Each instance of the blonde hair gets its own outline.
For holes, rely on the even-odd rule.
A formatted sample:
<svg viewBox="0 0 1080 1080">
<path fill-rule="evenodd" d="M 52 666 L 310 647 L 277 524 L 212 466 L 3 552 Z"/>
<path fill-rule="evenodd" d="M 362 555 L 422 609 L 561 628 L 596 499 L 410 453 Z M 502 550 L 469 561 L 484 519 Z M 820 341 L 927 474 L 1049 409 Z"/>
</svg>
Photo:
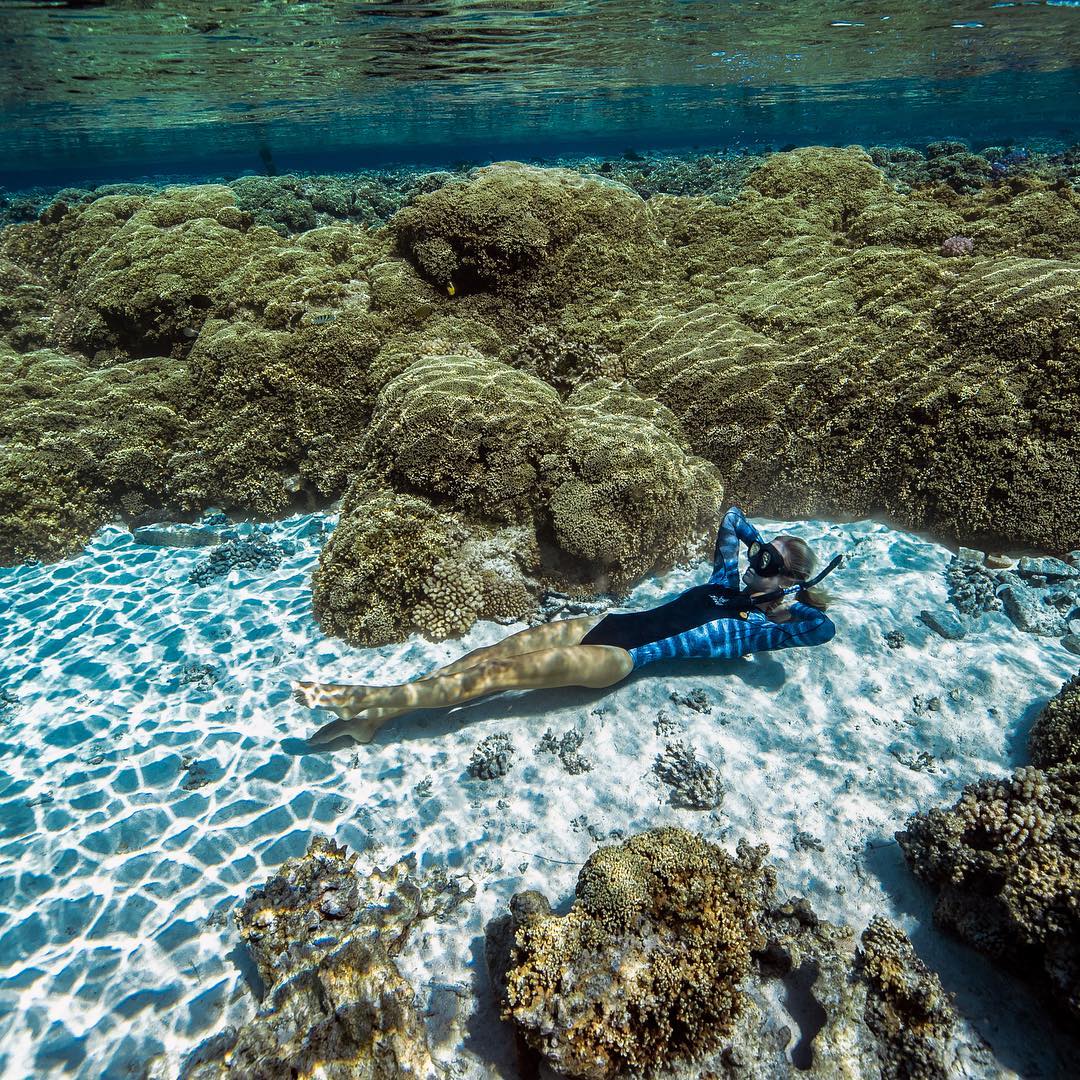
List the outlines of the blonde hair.
<svg viewBox="0 0 1080 1080">
<path fill-rule="evenodd" d="M 815 575 L 818 559 L 808 544 L 801 538 L 788 535 L 781 535 L 775 538 L 784 542 L 784 560 L 793 578 L 807 580 Z M 833 598 L 828 589 L 819 584 L 796 594 L 796 599 L 821 610 L 826 610 Z"/>
</svg>

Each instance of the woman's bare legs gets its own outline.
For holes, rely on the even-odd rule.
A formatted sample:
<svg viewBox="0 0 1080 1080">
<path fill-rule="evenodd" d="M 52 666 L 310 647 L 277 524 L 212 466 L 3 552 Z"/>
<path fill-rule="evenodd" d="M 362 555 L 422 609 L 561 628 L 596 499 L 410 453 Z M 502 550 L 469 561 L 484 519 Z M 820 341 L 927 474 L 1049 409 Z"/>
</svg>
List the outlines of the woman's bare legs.
<svg viewBox="0 0 1080 1080">
<path fill-rule="evenodd" d="M 420 689 L 419 684 L 429 684 L 492 661 L 576 645 L 603 616 L 593 615 L 541 624 L 518 632 L 490 646 L 482 647 L 414 681 L 389 687 L 376 687 L 341 684 L 299 682 L 294 684 L 294 697 L 301 703 L 313 708 L 323 707 L 335 712 L 341 718 L 316 732 L 309 741 L 324 742 L 347 733 L 359 742 L 368 742 L 386 721 L 418 708 L 442 707 L 438 704 L 426 705 L 419 702 L 427 699 L 422 693 L 418 698 L 406 697 L 407 705 L 381 706 L 360 704 L 365 693 L 380 690 Z M 510 687 L 493 686 L 468 695 L 474 697 Z M 455 704 L 467 697 L 442 703 Z M 460 685 L 443 683 L 443 688 Z M 580 683 L 556 685 L 589 685 Z"/>
</svg>

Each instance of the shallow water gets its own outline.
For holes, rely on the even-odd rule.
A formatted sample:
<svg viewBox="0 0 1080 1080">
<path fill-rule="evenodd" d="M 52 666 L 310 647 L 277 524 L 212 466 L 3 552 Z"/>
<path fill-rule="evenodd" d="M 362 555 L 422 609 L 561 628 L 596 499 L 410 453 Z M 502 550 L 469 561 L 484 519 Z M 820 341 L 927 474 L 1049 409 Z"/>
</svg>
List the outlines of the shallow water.
<svg viewBox="0 0 1080 1080">
<path fill-rule="evenodd" d="M 195 177 L 262 167 L 268 154 L 277 170 L 330 171 L 404 161 L 432 164 L 636 149 L 921 141 L 950 136 L 988 143 L 1049 138 L 1076 141 L 1080 7 L 1064 3 L 883 2 L 791 4 L 782 0 L 658 2 L 463 0 L 388 4 L 231 2 L 213 6 L 153 3 L 78 6 L 28 2 L 5 5 L 0 89 L 6 121 L 0 133 L 0 184 L 123 179 L 160 171 Z"/>
<path fill-rule="evenodd" d="M 414 853 L 422 873 L 444 872 L 477 893 L 445 919 L 420 924 L 396 963 L 415 989 L 434 1056 L 462 1079 L 517 1075 L 508 1028 L 497 1017 L 483 958 L 485 925 L 522 889 L 539 889 L 564 913 L 590 853 L 654 826 L 678 825 L 732 850 L 739 841 L 768 845 L 780 897 L 806 896 L 819 916 L 860 930 L 879 913 L 899 924 L 994 1054 L 995 1076 L 1072 1076 L 1080 1045 L 1029 990 L 933 924 L 934 895 L 915 880 L 893 836 L 913 813 L 953 804 L 966 784 L 1026 765 L 1028 729 L 1078 667 L 1062 636 L 1024 632 L 1002 609 L 964 616 L 961 640 L 932 631 L 923 614 L 958 619 L 947 576 L 958 527 L 1017 558 L 1080 550 L 1075 504 L 1074 290 L 1080 172 L 1080 2 L 991 3 L 423 0 L 394 2 L 22 3 L 0 6 L 0 404 L 0 550 L 18 551 L 0 569 L 0 1076 L 173 1077 L 203 1039 L 252 1019 L 263 987 L 232 919 L 241 900 L 322 833 L 355 851 L 362 875 Z M 312 576 L 339 520 L 337 499 L 365 463 L 352 456 L 378 393 L 416 357 L 474 361 L 561 412 L 571 387 L 626 375 L 616 362 L 639 363 L 628 420 L 601 394 L 598 449 L 577 429 L 573 464 L 599 488 L 615 462 L 634 477 L 651 441 L 678 443 L 662 481 L 693 503 L 692 453 L 719 468 L 724 489 L 781 498 L 786 519 L 753 518 L 762 534 L 804 537 L 823 566 L 838 553 L 830 643 L 727 660 L 651 664 L 611 688 L 511 692 L 391 720 L 368 746 L 306 742 L 331 714 L 301 707 L 290 694 L 294 679 L 388 685 L 411 680 L 530 624 L 483 620 L 438 642 L 412 632 L 389 644 L 352 648 L 315 619 Z M 475 179 L 472 167 L 506 159 L 572 168 L 612 196 L 581 211 L 598 250 L 613 227 L 615 277 L 583 245 L 584 281 L 558 262 L 573 241 L 503 197 L 528 228 L 495 284 L 465 258 L 443 277 L 386 224 L 421 194 Z M 200 487 L 201 467 L 226 496 L 237 535 L 280 545 L 278 564 L 214 572 L 215 519 L 193 530 L 154 519 L 178 485 Z M 486 507 L 474 493 L 503 468 L 537 479 L 539 463 L 500 455 L 501 432 L 486 426 L 489 452 L 464 481 L 435 469 L 416 486 L 439 510 Z M 681 808 L 654 766 L 674 741 L 693 748 L 724 790 L 713 809 Z M 198 367 L 194 423 L 222 402 L 217 435 L 237 417 L 243 439 L 177 465 L 197 439 L 177 418 L 185 373 Z M 711 565 L 696 559 L 640 578 L 615 610 L 650 608 L 707 579 Z M 509 740 L 511 769 L 492 781 L 472 775 L 472 754 L 491 735 Z M 747 179 L 783 149 L 855 144 L 873 153 L 842 156 L 787 154 L 761 190 Z M 791 476 L 746 448 L 764 430 L 771 446 L 808 446 Z M 598 598 L 608 568 L 578 567 L 587 597 L 528 617 L 568 617 Z M 913 491 L 866 490 L 921 454 L 934 455 Z M 896 503 L 940 529 L 911 530 L 884 514 L 848 513 L 844 491 L 861 506 Z M 1012 542 L 995 516 L 1004 507 L 1014 528 L 1067 538 L 1053 553 Z M 183 260 L 244 250 L 259 269 L 249 278 Z M 619 487 L 620 511 L 635 521 L 671 492 Z M 902 403 L 881 422 L 873 396 L 843 390 L 853 371 Z M 234 186 L 171 194 L 159 221 L 142 203 L 175 182 Z M 26 499 L 27 535 L 11 537 L 14 499 Z M 581 757 L 571 767 L 549 748 L 566 735 Z M 998 446 L 1000 476 L 976 473 Z M 354 240 L 350 277 L 333 277 Z M 517 280 L 519 254 L 540 283 Z M 858 477 L 873 438 L 885 447 Z M 86 546 L 55 558 L 70 533 Z M 793 1031 L 811 1022 L 788 1001 Z M 864 432 L 850 402 L 875 418 Z"/>
</svg>

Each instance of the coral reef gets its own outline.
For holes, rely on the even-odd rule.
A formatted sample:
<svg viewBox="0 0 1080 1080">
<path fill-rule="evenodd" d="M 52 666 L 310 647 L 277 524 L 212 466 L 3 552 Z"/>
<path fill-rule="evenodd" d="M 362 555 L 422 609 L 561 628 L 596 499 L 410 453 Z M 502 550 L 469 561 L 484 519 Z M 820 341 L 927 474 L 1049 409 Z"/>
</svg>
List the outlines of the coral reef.
<svg viewBox="0 0 1080 1080">
<path fill-rule="evenodd" d="M 1061 554 L 1077 546 L 1080 460 L 1076 422 L 1080 200 L 1065 176 L 1071 164 L 1011 146 L 979 153 L 950 142 L 920 152 L 810 146 L 757 159 L 666 163 L 629 157 L 597 173 L 503 162 L 466 172 L 392 175 L 382 187 L 358 177 L 254 177 L 189 187 L 120 186 L 59 193 L 38 217 L 0 232 L 0 416 L 0 559 L 12 561 L 68 555 L 109 518 L 192 514 L 209 505 L 269 517 L 346 494 L 338 545 L 324 553 L 325 578 L 364 525 L 348 518 L 380 489 L 419 500 L 476 538 L 497 525 L 518 528 L 512 578 L 457 549 L 409 554 L 394 530 L 365 539 L 389 584 L 384 592 L 372 567 L 356 580 L 364 594 L 336 590 L 335 611 L 373 599 L 373 612 L 330 621 L 356 643 L 382 643 L 426 627 L 436 637 L 462 632 L 478 617 L 536 618 L 538 594 L 562 590 L 577 603 L 624 592 L 646 574 L 672 566 L 707 541 L 721 496 L 775 517 L 886 515 L 898 524 L 978 547 L 1028 547 Z M 975 245 L 963 259 L 942 255 L 942 245 L 961 236 Z M 1024 605 L 1001 592 L 1009 616 L 1026 619 Z M 961 605 L 984 607 L 978 587 Z M 386 598 L 408 579 L 402 601 Z"/>
<path fill-rule="evenodd" d="M 508 735 L 504 733 L 497 733 L 484 738 L 474 749 L 466 770 L 471 777 L 483 780 L 493 780 L 506 775 L 512 767 L 515 750 Z"/>
<path fill-rule="evenodd" d="M 939 889 L 934 919 L 974 946 L 1025 975 L 1041 981 L 1054 1005 L 1075 1018 L 1080 1016 L 1080 820 L 1080 766 L 1076 751 L 1078 677 L 1072 678 L 1042 712 L 1031 733 L 1031 753 L 1038 766 L 1021 767 L 1012 778 L 985 778 L 966 787 L 954 807 L 915 814 L 896 836 L 915 875 Z"/>
<path fill-rule="evenodd" d="M 988 182 L 994 174 L 990 163 L 985 157 L 971 152 L 965 143 L 957 141 L 944 141 L 929 144 L 926 149 L 926 175 L 930 183 L 946 183 L 955 191 L 961 194 L 976 192 Z"/>
<path fill-rule="evenodd" d="M 140 506 L 156 500 L 165 483 L 171 447 L 187 426 L 176 402 L 185 377 L 161 358 L 121 361 L 103 366 L 46 348 L 21 354 L 0 345 L 0 447 L 0 562 L 9 563 L 35 558 L 56 559 L 77 553 L 87 537 L 111 518 L 110 502 Z"/>
<path fill-rule="evenodd" d="M 599 848 L 586 863 L 579 876 L 576 901 L 567 916 L 539 915 L 527 919 L 516 931 L 512 965 L 506 975 L 506 1012 L 553 1067 L 576 1077 L 611 1077 L 624 1068 L 644 1068 L 674 1057 L 695 1057 L 714 1047 L 729 1030 L 742 1005 L 738 984 L 749 970 L 751 950 L 765 945 L 759 926 L 763 894 L 771 887 L 771 872 L 761 864 L 766 850 L 741 845 L 736 859 L 697 837 L 674 828 L 644 832 L 616 847 Z"/>
<path fill-rule="evenodd" d="M 688 538 L 701 535 L 715 517 L 723 489 L 713 467 L 687 452 L 679 424 L 668 410 L 625 385 L 601 378 L 577 388 L 564 403 L 547 383 L 495 360 L 474 356 L 430 356 L 418 359 L 379 393 L 362 451 L 369 464 L 366 482 L 420 493 L 476 520 L 527 525 L 549 540 L 552 583 L 561 583 L 560 571 L 574 581 L 587 581 L 596 591 L 624 591 L 643 574 L 660 565 L 670 565 L 686 552 Z M 327 548 L 324 560 L 334 559 L 335 549 Z"/>
<path fill-rule="evenodd" d="M 724 787 L 719 775 L 714 767 L 697 759 L 694 749 L 679 740 L 665 744 L 664 754 L 657 756 L 653 769 L 657 776 L 672 787 L 670 800 L 673 805 L 697 810 L 708 810 L 720 807 L 724 796 Z"/>
<path fill-rule="evenodd" d="M 184 1080 L 211 1080 L 221 1077 L 320 1075 L 332 1080 L 360 1077 L 369 1080 L 391 1080 L 408 1077 L 435 1080 L 443 1075 L 428 1051 L 423 1019 L 414 1002 L 414 992 L 393 962 L 415 924 L 422 919 L 448 912 L 472 896 L 473 890 L 446 879 L 417 880 L 414 861 L 405 860 L 363 879 L 354 872 L 356 857 L 326 838 L 314 836 L 304 857 L 287 860 L 268 884 L 253 889 L 235 915 L 236 924 L 268 992 L 252 1020 L 239 1029 L 230 1027 L 204 1042 L 189 1055 L 180 1071 Z"/>
<path fill-rule="evenodd" d="M 852 929 L 820 920 L 804 899 L 775 903 L 773 872 L 763 861 L 767 849 L 741 845 L 734 859 L 703 839 L 675 828 L 645 832 L 615 847 L 599 847 L 581 871 L 573 905 L 565 916 L 553 915 L 547 899 L 535 890 L 513 896 L 508 912 L 487 924 L 485 954 L 496 1001 L 513 1026 L 522 1075 L 536 1075 L 537 1056 L 562 1074 L 589 1079 L 649 1073 L 675 1078 L 737 1075 L 752 1080 L 854 1076 L 892 1080 L 992 1074 L 994 1058 L 967 1022 L 956 1014 L 937 977 L 922 965 L 904 934 L 882 918 L 874 918 L 857 945 Z M 800 1017 L 801 1039 L 792 1033 L 792 1016 Z"/>
</svg>

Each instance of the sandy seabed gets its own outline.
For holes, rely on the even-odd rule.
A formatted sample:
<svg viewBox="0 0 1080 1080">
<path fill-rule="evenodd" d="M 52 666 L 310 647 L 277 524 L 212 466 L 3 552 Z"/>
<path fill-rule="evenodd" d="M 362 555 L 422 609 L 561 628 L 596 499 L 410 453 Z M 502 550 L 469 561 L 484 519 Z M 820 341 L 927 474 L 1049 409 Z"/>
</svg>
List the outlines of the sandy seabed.
<svg viewBox="0 0 1080 1080">
<path fill-rule="evenodd" d="M 1043 705 L 1076 670 L 1078 660 L 1055 640 L 1021 633 L 1000 610 L 971 618 L 963 641 L 944 640 L 919 619 L 919 611 L 947 607 L 945 569 L 953 553 L 941 544 L 872 520 L 850 522 L 754 520 L 765 535 L 787 532 L 807 539 L 823 563 L 842 551 L 847 562 L 829 578 L 837 636 L 826 644 L 725 661 L 649 664 L 613 688 L 516 692 L 392 720 L 371 745 L 311 752 L 303 737 L 330 717 L 297 706 L 289 692 L 293 678 L 389 684 L 408 680 L 524 627 L 481 622 L 463 639 L 357 650 L 323 636 L 313 618 L 309 578 L 333 515 L 307 515 L 264 526 L 273 540 L 292 540 L 295 550 L 273 572 L 240 571 L 201 587 L 187 580 L 206 550 L 142 546 L 118 524 L 102 529 L 79 558 L 0 570 L 0 688 L 14 698 L 0 725 L 0 1069 L 5 1076 L 138 1076 L 156 1054 L 155 1075 L 174 1075 L 184 1054 L 227 1023 L 243 1023 L 255 1009 L 244 951 L 228 913 L 319 831 L 360 853 L 358 869 L 386 865 L 413 851 L 421 869 L 442 867 L 477 884 L 476 897 L 443 923 L 422 923 L 398 961 L 426 1009 L 434 1053 L 464 1076 L 512 1075 L 507 1030 L 496 1022 L 483 965 L 483 927 L 517 891 L 535 887 L 565 908 L 582 863 L 597 845 L 653 826 L 677 824 L 733 849 L 738 839 L 768 844 L 781 895 L 805 894 L 820 916 L 861 929 L 878 912 L 898 922 L 996 1053 L 1004 1075 L 1065 1076 L 1078 1051 L 1025 990 L 931 925 L 932 896 L 909 874 L 893 835 L 912 812 L 952 802 L 963 786 L 985 775 L 1005 775 L 1026 761 L 1026 733 Z M 675 808 L 651 765 L 675 737 L 721 773 L 727 793 L 712 812 Z M 466 769 L 476 743 L 495 732 L 508 734 L 516 754 L 509 774 L 491 782 L 470 777 Z M 620 608 L 651 607 L 708 578 L 705 562 L 641 584 Z M 580 731 L 590 770 L 573 774 L 537 745 L 546 731 Z M 893 649 L 884 638 L 901 630 L 907 643 Z M 684 703 L 697 690 L 709 711 Z"/>
</svg>

